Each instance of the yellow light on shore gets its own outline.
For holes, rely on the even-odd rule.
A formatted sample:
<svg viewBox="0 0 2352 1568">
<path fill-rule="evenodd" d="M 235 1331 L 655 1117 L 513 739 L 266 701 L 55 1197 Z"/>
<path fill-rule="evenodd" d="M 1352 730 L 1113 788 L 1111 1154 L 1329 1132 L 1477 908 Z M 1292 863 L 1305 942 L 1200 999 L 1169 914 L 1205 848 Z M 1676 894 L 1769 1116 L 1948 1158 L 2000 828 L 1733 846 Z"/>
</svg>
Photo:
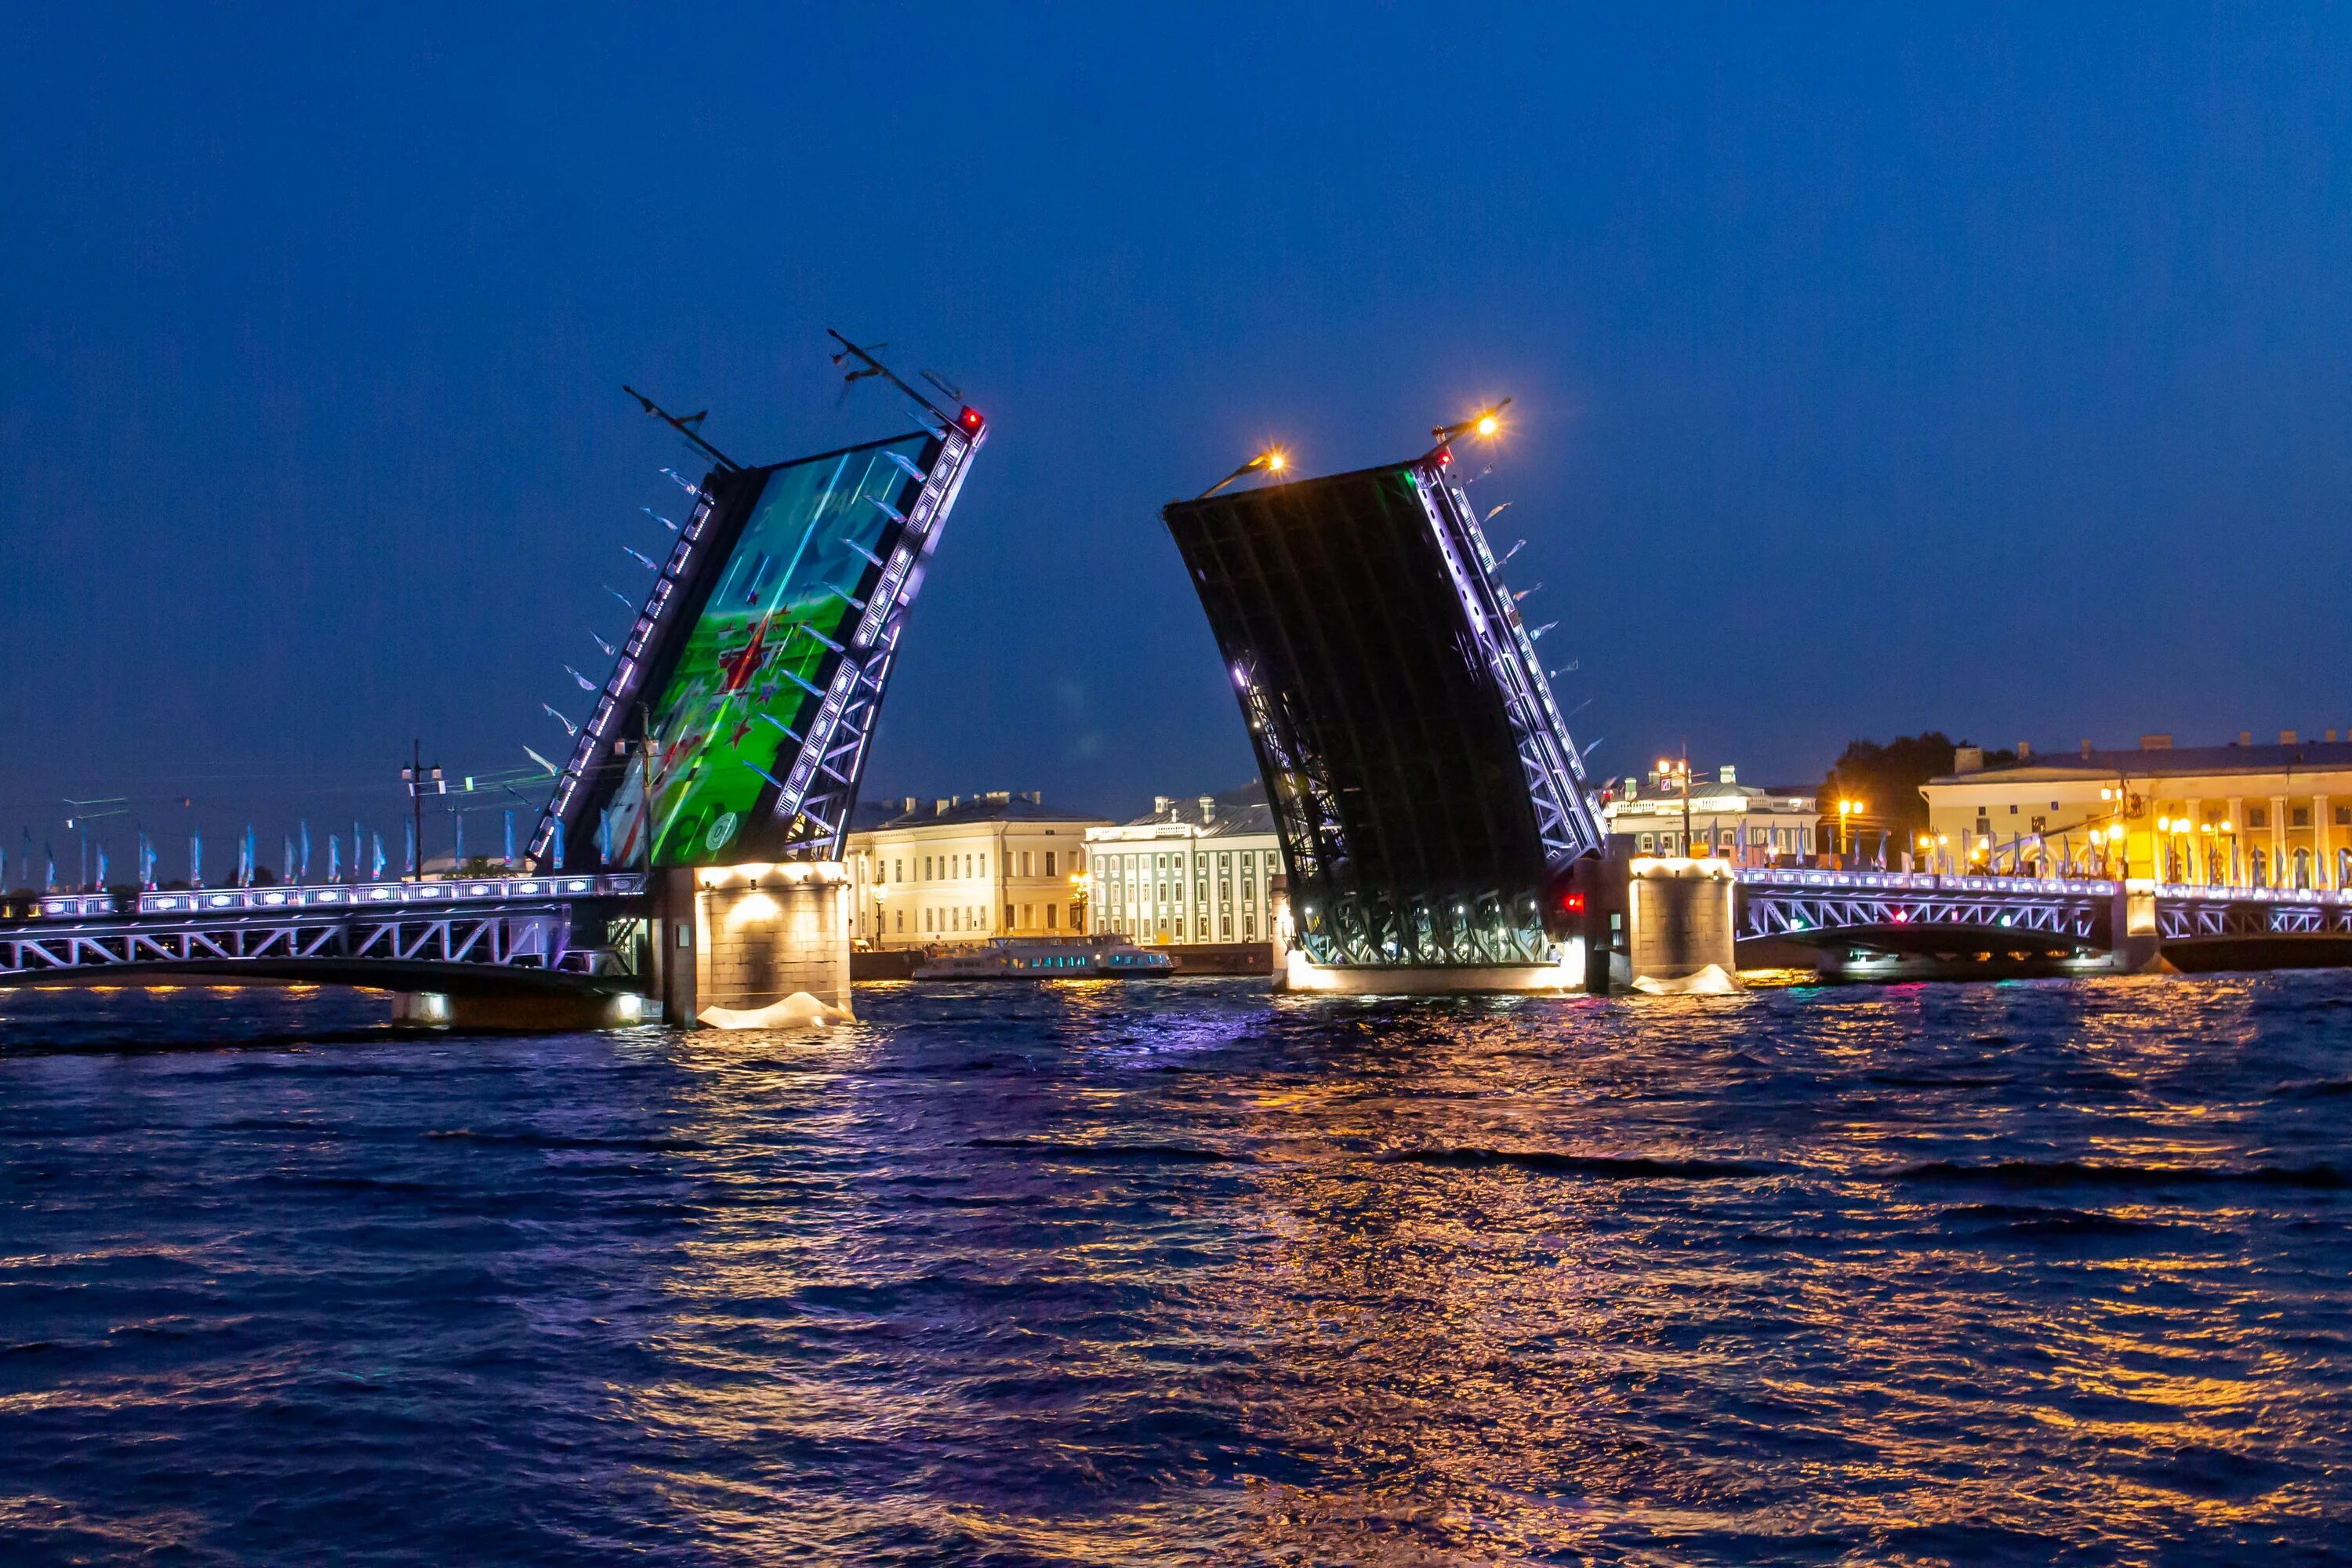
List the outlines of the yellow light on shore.
<svg viewBox="0 0 2352 1568">
<path fill-rule="evenodd" d="M 1476 433 L 1482 437 L 1491 437 L 1496 434 L 1499 428 L 1499 419 L 1496 415 L 1489 413 L 1480 416 L 1475 423 Z"/>
</svg>

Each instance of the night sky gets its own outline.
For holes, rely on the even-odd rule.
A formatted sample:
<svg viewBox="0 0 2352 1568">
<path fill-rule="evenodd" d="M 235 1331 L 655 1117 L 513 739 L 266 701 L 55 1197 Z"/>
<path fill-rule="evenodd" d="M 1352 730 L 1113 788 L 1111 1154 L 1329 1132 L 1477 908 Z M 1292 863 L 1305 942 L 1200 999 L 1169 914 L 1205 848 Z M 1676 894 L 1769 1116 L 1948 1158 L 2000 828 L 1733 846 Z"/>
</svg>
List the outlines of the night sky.
<svg viewBox="0 0 2352 1568">
<path fill-rule="evenodd" d="M 823 332 L 832 324 L 955 380 L 994 426 L 914 616 L 867 780 L 868 795 L 1016 788 L 1118 814 L 1251 775 L 1241 723 L 1158 510 L 1277 437 L 1313 472 L 1403 458 L 1485 398 L 1514 395 L 1512 429 L 1475 499 L 1514 505 L 1493 525 L 1556 658 L 1581 660 L 1557 688 L 1601 774 L 1678 746 L 1765 783 L 1816 778 L 1846 740 L 1937 727 L 1997 744 L 2352 727 L 2343 598 L 2352 553 L 2352 22 L 2271 10 L 1943 14 L 1250 7 L 1229 11 L 830 7 L 805 12 L 471 7 L 361 25 L 301 9 L 11 7 L 0 58 L 0 846 L 54 835 L 65 798 L 119 794 L 158 834 L 258 823 L 269 860 L 287 815 L 394 827 L 395 773 L 413 734 L 452 770 L 504 770 L 566 745 L 541 702 L 583 710 L 564 663 L 593 672 L 647 578 L 621 546 L 658 553 L 679 444 L 619 392 L 626 380 L 690 411 L 739 459 L 772 460 L 906 427 L 888 394 L 840 388 Z"/>
</svg>

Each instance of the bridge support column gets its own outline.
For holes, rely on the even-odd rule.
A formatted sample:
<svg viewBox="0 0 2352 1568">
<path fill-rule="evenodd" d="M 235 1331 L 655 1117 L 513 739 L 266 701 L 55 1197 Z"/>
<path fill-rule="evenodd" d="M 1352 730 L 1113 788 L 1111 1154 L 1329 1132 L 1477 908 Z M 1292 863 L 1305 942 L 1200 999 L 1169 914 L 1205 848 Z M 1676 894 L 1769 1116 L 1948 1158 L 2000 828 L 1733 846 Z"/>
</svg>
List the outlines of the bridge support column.
<svg viewBox="0 0 2352 1568">
<path fill-rule="evenodd" d="M 1625 951 L 1627 983 L 1635 989 L 1654 994 L 1719 993 L 1739 988 L 1735 951 L 1735 880 L 1730 862 L 1722 859 L 1636 857 L 1628 866 Z"/>
<path fill-rule="evenodd" d="M 2128 879 L 2118 885 L 2110 916 L 2111 951 L 2114 969 L 2126 973 L 2163 973 L 2173 971 L 2163 956 L 2156 907 L 2156 884 L 2153 880 Z"/>
<path fill-rule="evenodd" d="M 850 892 L 839 862 L 792 862 L 679 869 L 667 873 L 657 901 L 655 928 L 656 987 L 665 1020 L 681 1026 L 759 1027 L 847 1020 L 850 1016 Z"/>
</svg>

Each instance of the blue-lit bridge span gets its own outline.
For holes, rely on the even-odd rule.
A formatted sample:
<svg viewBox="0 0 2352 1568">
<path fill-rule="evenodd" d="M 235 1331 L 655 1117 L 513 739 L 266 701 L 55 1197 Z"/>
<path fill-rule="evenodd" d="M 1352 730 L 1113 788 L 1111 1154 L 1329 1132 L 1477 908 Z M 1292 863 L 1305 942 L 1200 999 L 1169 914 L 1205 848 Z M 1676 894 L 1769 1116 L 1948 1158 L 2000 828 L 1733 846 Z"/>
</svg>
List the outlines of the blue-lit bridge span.
<svg viewBox="0 0 2352 1568">
<path fill-rule="evenodd" d="M 2009 956 L 2022 959 L 2087 961 L 2098 968 L 2167 966 L 2186 970 L 2336 964 L 2352 962 L 2352 889 L 2231 888 L 2139 881 L 1842 870 L 1748 868 L 1738 871 L 1736 937 L 1742 944 L 1790 943 L 1846 956 L 1828 965 L 1853 973 L 1869 973 L 1873 958 Z"/>
<path fill-rule="evenodd" d="M 37 918 L 0 927 L 0 983 L 67 984 L 206 977 L 267 983 L 345 984 L 450 995 L 534 994 L 589 1000 L 641 993 L 647 964 L 646 882 L 638 873 L 154 891 L 126 899 L 109 893 L 43 898 Z"/>
</svg>

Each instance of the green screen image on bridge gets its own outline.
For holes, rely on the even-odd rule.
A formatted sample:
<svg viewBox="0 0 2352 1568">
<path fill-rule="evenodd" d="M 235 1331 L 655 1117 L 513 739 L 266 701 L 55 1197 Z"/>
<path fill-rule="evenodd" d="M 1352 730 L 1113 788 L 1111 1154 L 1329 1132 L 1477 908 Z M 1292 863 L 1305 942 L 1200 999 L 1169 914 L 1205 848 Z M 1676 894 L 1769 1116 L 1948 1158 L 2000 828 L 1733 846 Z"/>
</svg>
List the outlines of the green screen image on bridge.
<svg viewBox="0 0 2352 1568">
<path fill-rule="evenodd" d="M 685 586 L 677 628 L 647 670 L 652 795 L 652 861 L 663 866 L 732 863 L 782 856 L 787 826 L 772 819 L 781 784 L 881 570 L 939 446 L 936 437 L 919 433 L 773 467 L 714 473 L 703 482 L 714 500 L 702 567 Z M 594 818 L 598 857 L 607 868 L 643 864 L 647 821 L 644 762 L 607 763 Z M 635 715 L 616 731 L 634 739 L 640 726 Z"/>
<path fill-rule="evenodd" d="M 1168 506 L 1162 513 L 1202 604 L 1261 767 L 1288 873 L 1288 900 L 1298 944 L 1316 963 L 1376 966 L 1471 966 L 1542 963 L 1555 937 L 1567 860 L 1598 844 L 1597 837 L 1548 850 L 1509 704 L 1527 701 L 1526 641 L 1483 542 L 1433 459 L 1225 493 Z"/>
</svg>

